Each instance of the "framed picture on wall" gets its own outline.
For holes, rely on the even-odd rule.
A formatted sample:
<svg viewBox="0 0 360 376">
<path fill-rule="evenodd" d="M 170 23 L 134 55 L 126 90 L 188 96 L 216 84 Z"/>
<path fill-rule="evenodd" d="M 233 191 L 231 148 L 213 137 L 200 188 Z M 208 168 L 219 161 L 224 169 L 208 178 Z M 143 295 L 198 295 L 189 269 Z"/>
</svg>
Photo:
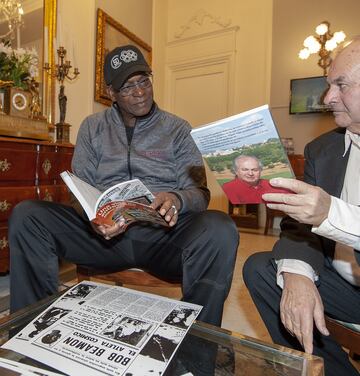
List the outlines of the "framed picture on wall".
<svg viewBox="0 0 360 376">
<path fill-rule="evenodd" d="M 325 76 L 319 76 L 315 77 L 311 77 L 298 79 L 294 79 L 290 80 L 290 99 L 289 114 L 299 114 L 314 113 L 325 112 L 329 111 L 329 107 L 324 104 L 324 99 L 328 89 L 328 84 Z"/>
<path fill-rule="evenodd" d="M 150 46 L 114 19 L 99 8 L 97 12 L 97 25 L 96 48 L 95 77 L 95 101 L 96 101 L 109 106 L 112 104 L 111 100 L 107 93 L 103 70 L 104 62 L 106 54 L 115 48 L 122 45 L 131 44 L 136 46 L 141 50 L 149 65 L 151 65 L 151 46 Z"/>
</svg>

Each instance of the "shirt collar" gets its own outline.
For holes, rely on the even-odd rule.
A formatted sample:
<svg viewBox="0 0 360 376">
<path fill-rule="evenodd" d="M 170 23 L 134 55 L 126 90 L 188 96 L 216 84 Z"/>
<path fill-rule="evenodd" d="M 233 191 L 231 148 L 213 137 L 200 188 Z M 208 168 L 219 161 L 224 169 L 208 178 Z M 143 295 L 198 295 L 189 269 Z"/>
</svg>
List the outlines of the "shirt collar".
<svg viewBox="0 0 360 376">
<path fill-rule="evenodd" d="M 345 148 L 343 156 L 346 154 L 350 147 L 351 143 L 353 143 L 356 147 L 360 149 L 360 135 L 352 133 L 352 132 L 347 129 L 346 131 L 344 140 L 345 144 Z"/>
</svg>

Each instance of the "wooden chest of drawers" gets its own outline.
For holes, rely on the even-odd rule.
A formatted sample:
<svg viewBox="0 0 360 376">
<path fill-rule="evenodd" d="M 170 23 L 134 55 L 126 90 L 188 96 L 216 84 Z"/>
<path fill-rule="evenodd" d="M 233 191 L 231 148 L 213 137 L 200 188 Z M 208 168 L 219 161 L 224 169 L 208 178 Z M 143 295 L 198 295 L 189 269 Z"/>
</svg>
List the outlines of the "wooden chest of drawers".
<svg viewBox="0 0 360 376">
<path fill-rule="evenodd" d="M 0 137 L 0 273 L 7 273 L 9 269 L 9 253 L 7 231 L 7 224 L 8 218 L 16 204 L 27 199 L 38 199 L 66 203 L 69 201 L 69 193 L 59 174 L 64 170 L 71 168 L 71 163 L 73 152 L 73 145 L 68 145 L 52 143 L 44 141 L 38 141 Z"/>
</svg>

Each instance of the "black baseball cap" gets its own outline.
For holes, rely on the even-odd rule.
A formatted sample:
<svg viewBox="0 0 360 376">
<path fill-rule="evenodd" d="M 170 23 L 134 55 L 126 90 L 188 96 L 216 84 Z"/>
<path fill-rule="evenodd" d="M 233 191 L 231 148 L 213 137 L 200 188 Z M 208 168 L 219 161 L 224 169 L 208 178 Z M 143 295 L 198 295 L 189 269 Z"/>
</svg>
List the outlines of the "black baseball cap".
<svg viewBox="0 0 360 376">
<path fill-rule="evenodd" d="M 112 86 L 116 90 L 120 89 L 129 77 L 133 74 L 138 72 L 151 73 L 151 69 L 145 59 L 141 51 L 136 46 L 130 45 L 126 45 L 115 48 L 106 55 L 104 65 L 104 76 L 106 84 Z"/>
</svg>

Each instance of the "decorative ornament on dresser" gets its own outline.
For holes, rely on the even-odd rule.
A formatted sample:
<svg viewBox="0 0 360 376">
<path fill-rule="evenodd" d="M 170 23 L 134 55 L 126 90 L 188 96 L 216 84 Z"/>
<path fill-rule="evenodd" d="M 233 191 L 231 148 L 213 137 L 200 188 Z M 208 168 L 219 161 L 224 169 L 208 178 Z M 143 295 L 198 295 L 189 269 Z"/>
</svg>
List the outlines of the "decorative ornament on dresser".
<svg viewBox="0 0 360 376">
<path fill-rule="evenodd" d="M 27 118 L 32 117 L 32 111 L 31 107 L 35 94 L 34 90 L 30 90 L 35 84 L 35 78 L 39 76 L 38 65 L 38 56 L 37 52 L 34 48 L 30 49 L 18 48 L 16 49 L 12 48 L 10 41 L 0 42 L 0 84 L 1 106 L 2 113 L 14 116 Z M 41 114 L 38 110 L 36 115 L 38 119 L 42 119 Z M 38 101 L 41 101 L 38 96 Z"/>
<path fill-rule="evenodd" d="M 70 70 L 72 67 L 70 60 L 66 60 L 67 50 L 61 46 L 57 49 L 58 61 L 53 68 L 49 63 L 45 63 L 44 69 L 50 76 L 55 78 L 59 82 L 60 86 L 58 97 L 59 108 L 60 118 L 59 122 L 55 124 L 56 130 L 56 141 L 59 143 L 69 143 L 70 133 L 69 129 L 71 125 L 65 122 L 66 111 L 67 103 L 67 97 L 65 94 L 65 88 L 64 83 L 65 79 L 72 81 L 77 78 L 80 73 L 77 67 L 74 67 L 73 73 L 71 75 Z"/>
</svg>

